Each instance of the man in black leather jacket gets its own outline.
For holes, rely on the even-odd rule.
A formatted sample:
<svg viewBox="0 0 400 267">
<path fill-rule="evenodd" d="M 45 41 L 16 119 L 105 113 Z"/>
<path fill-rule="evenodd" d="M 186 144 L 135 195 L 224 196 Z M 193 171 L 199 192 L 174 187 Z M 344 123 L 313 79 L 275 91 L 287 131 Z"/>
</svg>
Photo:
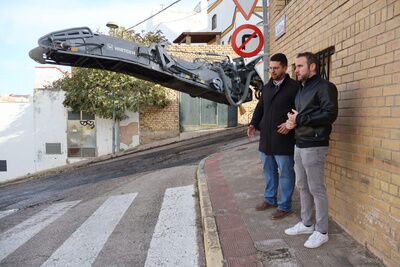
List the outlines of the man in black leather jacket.
<svg viewBox="0 0 400 267">
<path fill-rule="evenodd" d="M 321 78 L 317 73 L 317 59 L 315 55 L 309 52 L 298 54 L 295 60 L 296 74 L 302 85 L 296 97 L 295 102 L 296 109 L 289 113 L 286 127 L 290 129 L 295 128 L 295 136 L 296 142 L 294 155 L 296 179 L 300 194 L 301 206 L 301 222 L 292 227 L 285 230 L 287 235 L 312 234 L 303 245 L 308 248 L 316 248 L 328 241 L 328 207 L 327 198 L 324 180 L 324 167 L 329 145 L 329 136 L 332 130 L 332 124 L 336 120 L 338 112 L 338 94 L 336 86 L 332 83 Z M 315 227 L 312 219 L 313 208 L 315 204 L 316 214 L 316 222 Z"/>
</svg>

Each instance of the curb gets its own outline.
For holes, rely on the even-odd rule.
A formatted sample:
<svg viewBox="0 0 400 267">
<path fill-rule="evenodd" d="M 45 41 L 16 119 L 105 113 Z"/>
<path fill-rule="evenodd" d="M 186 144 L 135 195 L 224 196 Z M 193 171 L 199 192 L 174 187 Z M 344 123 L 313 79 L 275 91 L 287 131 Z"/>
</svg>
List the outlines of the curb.
<svg viewBox="0 0 400 267">
<path fill-rule="evenodd" d="M 32 174 L 28 174 L 11 179 L 0 182 L 0 188 L 6 186 L 13 185 L 32 180 L 38 179 L 45 176 L 57 174 L 87 166 L 104 161 L 115 159 L 124 156 L 134 154 L 139 152 L 172 144 L 176 143 L 190 139 L 203 137 L 208 136 L 229 134 L 231 132 L 239 131 L 243 130 L 246 126 L 239 126 L 230 128 L 218 129 L 214 131 L 204 131 L 194 132 L 190 135 L 185 135 L 162 140 L 155 142 L 138 146 L 124 151 L 118 152 L 114 154 L 108 154 L 96 157 L 96 158 L 81 161 L 65 165 L 36 172 Z"/>
<path fill-rule="evenodd" d="M 198 166 L 197 173 L 197 180 L 201 213 L 203 234 L 206 263 L 206 266 L 211 267 L 215 267 L 224 266 L 224 261 L 216 223 L 212 208 L 211 202 L 208 190 L 207 179 L 204 169 L 205 162 L 208 157 L 201 160 Z"/>
</svg>

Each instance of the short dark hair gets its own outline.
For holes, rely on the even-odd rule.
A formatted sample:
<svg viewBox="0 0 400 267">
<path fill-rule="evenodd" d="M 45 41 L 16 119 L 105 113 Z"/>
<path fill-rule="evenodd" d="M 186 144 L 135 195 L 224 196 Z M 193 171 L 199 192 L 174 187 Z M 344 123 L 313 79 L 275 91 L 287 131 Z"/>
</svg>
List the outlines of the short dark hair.
<svg viewBox="0 0 400 267">
<path fill-rule="evenodd" d="M 286 56 L 282 53 L 279 53 L 272 55 L 270 59 L 270 61 L 275 61 L 280 62 L 283 67 L 286 67 L 288 65 L 288 61 Z"/>
<path fill-rule="evenodd" d="M 297 58 L 302 57 L 306 57 L 307 61 L 307 63 L 309 66 L 313 63 L 315 63 L 318 67 L 318 60 L 315 54 L 311 52 L 305 52 L 297 54 Z"/>
</svg>

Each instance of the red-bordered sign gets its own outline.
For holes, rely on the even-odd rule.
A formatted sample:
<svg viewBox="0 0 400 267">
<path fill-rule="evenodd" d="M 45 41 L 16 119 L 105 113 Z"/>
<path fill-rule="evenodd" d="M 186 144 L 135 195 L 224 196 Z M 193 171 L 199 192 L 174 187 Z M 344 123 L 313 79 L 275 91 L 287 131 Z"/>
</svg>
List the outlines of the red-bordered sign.
<svg viewBox="0 0 400 267">
<path fill-rule="evenodd" d="M 258 0 L 253 0 L 253 3 L 251 3 L 251 0 L 233 0 L 235 4 L 238 8 L 241 13 L 246 20 L 249 20 L 256 7 Z"/>
<path fill-rule="evenodd" d="M 257 26 L 250 24 L 243 24 L 234 31 L 232 35 L 232 47 L 235 52 L 239 55 L 243 57 L 251 57 L 255 56 L 262 50 L 264 43 L 264 39 L 263 35 L 261 31 Z"/>
</svg>

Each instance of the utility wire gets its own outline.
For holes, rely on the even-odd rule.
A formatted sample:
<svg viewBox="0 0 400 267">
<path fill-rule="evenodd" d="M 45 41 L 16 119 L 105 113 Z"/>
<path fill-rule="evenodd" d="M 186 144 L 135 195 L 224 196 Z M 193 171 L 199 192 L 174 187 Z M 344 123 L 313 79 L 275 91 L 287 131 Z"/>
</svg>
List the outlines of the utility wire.
<svg viewBox="0 0 400 267">
<path fill-rule="evenodd" d="M 178 21 L 186 19 L 194 16 L 200 13 L 198 12 L 196 12 L 192 14 L 182 18 L 172 20 L 168 21 L 163 21 L 159 23 L 156 27 L 158 27 L 162 24 L 165 23 L 169 23 Z"/>
<path fill-rule="evenodd" d="M 166 7 L 162 9 L 158 12 L 149 17 L 142 21 L 126 29 L 126 31 L 130 31 L 131 30 L 135 27 L 150 19 L 155 16 L 164 11 L 175 4 L 181 1 L 182 0 L 178 0 L 174 2 Z"/>
<path fill-rule="evenodd" d="M 153 31 L 157 30 L 160 25 L 165 23 L 165 24 L 178 21 L 182 20 L 195 16 L 199 14 L 203 11 L 209 8 L 207 7 L 204 8 L 197 12 L 198 11 L 194 11 L 194 13 L 185 17 L 181 18 L 168 21 L 163 21 L 157 24 L 153 30 Z"/>
</svg>

